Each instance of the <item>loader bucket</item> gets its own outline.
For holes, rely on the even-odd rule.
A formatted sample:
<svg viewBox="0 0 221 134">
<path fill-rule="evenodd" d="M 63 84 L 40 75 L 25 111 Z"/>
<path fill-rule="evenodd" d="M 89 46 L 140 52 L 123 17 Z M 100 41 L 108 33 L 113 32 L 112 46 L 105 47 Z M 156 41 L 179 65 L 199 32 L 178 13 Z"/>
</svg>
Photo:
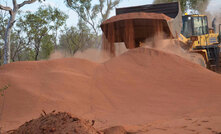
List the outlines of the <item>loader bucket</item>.
<svg viewBox="0 0 221 134">
<path fill-rule="evenodd" d="M 105 21 L 101 24 L 101 28 L 103 32 L 103 36 L 108 40 L 109 46 L 105 45 L 108 43 L 104 43 L 105 47 L 111 49 L 111 51 L 114 51 L 114 46 L 113 44 L 117 42 L 124 42 L 127 48 L 131 49 L 134 48 L 139 47 L 139 42 L 143 42 L 147 39 L 154 39 L 155 36 L 160 34 L 163 33 L 166 37 L 167 38 L 177 38 L 177 35 L 181 32 L 182 22 L 182 14 L 178 2 L 172 2 L 174 3 L 158 4 L 146 5 L 133 7 L 121 8 L 116 9 L 116 15 Z"/>
</svg>

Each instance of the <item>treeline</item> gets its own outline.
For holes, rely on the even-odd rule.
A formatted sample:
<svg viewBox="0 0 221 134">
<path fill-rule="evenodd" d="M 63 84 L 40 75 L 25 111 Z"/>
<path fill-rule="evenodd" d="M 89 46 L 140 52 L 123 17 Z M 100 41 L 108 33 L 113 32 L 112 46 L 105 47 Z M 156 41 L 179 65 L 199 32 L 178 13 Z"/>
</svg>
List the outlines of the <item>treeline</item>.
<svg viewBox="0 0 221 134">
<path fill-rule="evenodd" d="M 58 49 L 64 51 L 69 55 L 73 55 L 76 51 L 84 49 L 90 47 L 99 47 L 101 43 L 101 31 L 99 27 L 103 20 L 105 20 L 109 17 L 110 13 L 120 2 L 120 0 L 100 0 L 95 4 L 90 0 L 64 0 L 65 5 L 77 13 L 78 17 L 75 21 L 78 21 L 77 26 L 67 27 L 66 22 L 69 16 L 58 8 L 47 6 L 43 6 L 39 7 L 37 11 L 33 12 L 22 12 L 21 7 L 37 2 L 37 0 L 32 0 L 28 1 L 25 0 L 19 4 L 16 1 L 12 0 L 13 6 L 11 7 L 4 6 L 0 4 L 0 65 L 9 63 L 11 62 L 20 61 L 48 59 L 52 52 Z M 45 0 L 38 0 L 40 2 Z"/>
<path fill-rule="evenodd" d="M 19 61 L 48 59 L 51 53 L 56 49 L 61 49 L 72 55 L 78 50 L 95 43 L 95 39 L 96 41 L 98 37 L 91 33 L 89 29 L 83 21 L 79 21 L 77 26 L 68 28 L 66 25 L 66 21 L 69 16 L 57 8 L 53 8 L 49 6 L 44 6 L 39 8 L 35 13 L 27 12 L 20 12 L 18 15 L 11 33 L 11 41 L 10 39 L 11 45 L 10 54 L 11 62 Z M 4 45 L 4 38 L 6 30 L 6 26 L 8 21 L 8 16 L 3 10 L 0 14 L 0 21 L 3 23 L 0 23 L 0 65 L 4 64 L 3 63 Z"/>
</svg>

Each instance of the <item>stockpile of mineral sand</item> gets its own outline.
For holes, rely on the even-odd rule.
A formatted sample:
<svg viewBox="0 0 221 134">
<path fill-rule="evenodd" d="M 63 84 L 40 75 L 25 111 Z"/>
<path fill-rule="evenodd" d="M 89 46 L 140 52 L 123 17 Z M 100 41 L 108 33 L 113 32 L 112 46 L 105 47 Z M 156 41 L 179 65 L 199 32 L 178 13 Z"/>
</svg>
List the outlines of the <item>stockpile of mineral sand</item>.
<svg viewBox="0 0 221 134">
<path fill-rule="evenodd" d="M 25 124 L 17 130 L 17 133 L 27 130 L 36 130 L 36 133 L 44 131 L 53 133 L 57 132 L 77 133 L 79 126 L 86 129 L 80 130 L 78 133 L 102 133 L 104 129 L 116 126 L 123 126 L 114 131 L 109 131 L 109 133 L 136 133 L 141 134 L 145 133 L 150 134 L 166 134 L 181 133 L 190 134 L 194 133 L 207 134 L 221 134 L 221 75 L 215 73 L 185 59 L 177 55 L 150 48 L 137 48 L 126 52 L 102 63 L 98 63 L 83 59 L 77 58 L 67 58 L 43 61 L 16 62 L 0 67 L 0 87 L 9 86 L 5 91 L 5 97 L 0 98 L 1 106 L 4 98 L 3 110 L 1 112 L 0 124 L 2 131 L 6 131 L 18 128 L 20 125 Z M 44 126 L 41 131 L 34 128 L 46 120 L 46 125 L 49 121 L 49 126 Z M 56 115 L 64 121 L 63 125 L 56 126 Z M 80 118 L 83 121 L 77 122 L 76 128 L 70 125 L 71 120 L 78 121 Z M 59 115 L 58 111 L 66 112 Z M 63 130 L 70 130 L 69 132 Z"/>
</svg>

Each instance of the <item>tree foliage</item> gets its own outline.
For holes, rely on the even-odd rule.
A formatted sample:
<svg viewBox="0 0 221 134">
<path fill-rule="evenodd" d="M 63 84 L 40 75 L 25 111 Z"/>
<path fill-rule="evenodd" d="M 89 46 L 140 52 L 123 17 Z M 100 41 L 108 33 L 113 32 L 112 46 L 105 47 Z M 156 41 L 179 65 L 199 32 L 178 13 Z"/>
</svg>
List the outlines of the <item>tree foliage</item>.
<svg viewBox="0 0 221 134">
<path fill-rule="evenodd" d="M 63 33 L 60 37 L 60 48 L 70 55 L 74 55 L 78 50 L 82 50 L 90 46 L 90 48 L 92 44 L 95 44 L 95 35 L 90 33 L 90 31 L 84 22 L 80 20 L 77 27 L 66 28 L 63 32 Z"/>
<path fill-rule="evenodd" d="M 179 1 L 181 6 L 181 8 L 183 12 L 187 12 L 188 10 L 192 10 L 195 14 L 195 11 L 200 13 L 204 13 L 208 5 L 209 1 L 210 0 L 154 0 L 154 2 L 155 4 L 160 3 L 175 2 Z"/>
<path fill-rule="evenodd" d="M 92 0 L 66 0 L 67 5 L 77 13 L 80 19 L 81 19 L 88 25 L 92 28 L 94 33 L 98 36 L 98 28 L 102 21 L 106 20 L 109 16 L 111 11 L 112 10 L 119 4 L 121 0 L 99 0 L 98 3 L 99 4 L 92 4 Z M 101 19 L 98 18 L 100 17 Z"/>
<path fill-rule="evenodd" d="M 7 13 L 1 10 L 0 11 L 0 23 L 1 21 L 0 26 L 0 65 L 3 64 L 3 54 L 4 52 L 3 53 L 4 43 L 5 30 L 5 26 L 7 25 L 8 18 L 7 17 Z"/>
<path fill-rule="evenodd" d="M 16 17 L 18 12 L 19 12 L 20 8 L 28 4 L 31 4 L 37 1 L 42 2 L 40 1 L 45 1 L 43 0 L 24 0 L 23 2 L 19 3 L 17 3 L 17 0 L 12 0 L 13 7 L 5 6 L 1 4 L 0 5 L 0 10 L 3 10 L 8 12 L 10 16 L 8 20 L 8 23 L 6 27 L 4 39 L 4 64 L 10 63 L 10 57 L 11 53 L 10 55 L 11 49 L 11 39 L 12 27 L 14 26 L 15 20 Z"/>
<path fill-rule="evenodd" d="M 24 35 L 26 36 L 26 40 L 27 44 L 29 47 L 34 49 L 35 57 L 36 58 L 33 59 L 38 60 L 40 52 L 41 48 L 42 50 L 42 44 L 44 47 L 43 46 L 44 51 L 49 50 L 45 53 L 51 54 L 50 53 L 53 49 L 52 45 L 56 39 L 56 37 L 55 37 L 58 29 L 59 28 L 64 25 L 65 22 L 67 18 L 67 15 L 56 8 L 53 8 L 49 6 L 50 7 L 41 7 L 34 13 L 28 12 L 22 17 L 20 17 L 17 23 L 17 27 L 22 30 Z M 43 57 L 48 57 L 46 56 L 45 56 Z M 47 50 L 46 48 L 47 45 Z"/>
<path fill-rule="evenodd" d="M 42 40 L 41 53 L 41 58 L 44 59 L 48 59 L 50 55 L 54 50 L 55 49 L 54 38 L 56 40 L 55 36 L 51 35 L 47 34 L 49 35 L 44 36 Z"/>
<path fill-rule="evenodd" d="M 25 37 L 24 38 L 21 34 L 21 30 L 19 29 L 13 29 L 11 37 L 11 59 L 13 62 L 22 60 L 19 58 L 21 58 L 20 56 L 21 52 L 28 46 L 26 46 Z"/>
</svg>

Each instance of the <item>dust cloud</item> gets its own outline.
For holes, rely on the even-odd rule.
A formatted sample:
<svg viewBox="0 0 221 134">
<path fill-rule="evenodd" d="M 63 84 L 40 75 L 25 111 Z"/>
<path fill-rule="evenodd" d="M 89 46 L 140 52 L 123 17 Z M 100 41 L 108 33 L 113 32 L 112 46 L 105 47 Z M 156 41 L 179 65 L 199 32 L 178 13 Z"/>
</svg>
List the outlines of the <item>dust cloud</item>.
<svg viewBox="0 0 221 134">
<path fill-rule="evenodd" d="M 142 47 L 152 48 L 179 56 L 185 59 L 200 65 L 204 67 L 206 67 L 206 65 L 202 56 L 202 55 L 195 53 L 191 53 L 187 50 L 183 49 L 179 44 L 179 42 L 178 40 L 170 39 L 165 39 L 165 35 L 164 34 L 160 34 L 152 38 L 146 39 L 145 43 L 141 44 Z M 71 57 L 83 59 L 98 63 L 103 63 L 107 61 L 113 57 L 109 52 L 101 48 L 89 48 L 82 51 L 82 50 L 77 51 L 74 55 L 71 55 L 66 52 L 63 50 L 57 50 L 53 53 L 50 56 L 49 60 L 59 59 L 67 57 Z M 114 43 L 115 52 L 115 56 L 118 56 L 129 50 L 125 47 L 125 43 L 121 43 L 123 42 L 119 43 Z"/>
<path fill-rule="evenodd" d="M 102 49 L 98 48 L 89 48 L 83 51 L 79 51 L 74 54 L 74 57 L 77 58 L 85 59 L 91 61 L 99 63 L 102 63 L 108 60 L 112 57 L 108 52 Z M 115 46 L 115 56 L 118 56 L 127 51 L 127 50 L 124 43 L 116 43 L 114 44 Z"/>
<path fill-rule="evenodd" d="M 215 33 L 218 33 L 219 31 L 219 24 L 221 24 L 221 16 L 220 12 L 221 8 L 220 9 L 221 3 L 219 0 L 210 0 L 210 1 L 206 10 L 204 14 L 208 16 L 209 23 L 209 27 L 213 28 L 212 27 L 212 23 L 215 18 L 216 18 L 215 23 L 216 28 Z"/>
<path fill-rule="evenodd" d="M 60 49 L 61 50 L 56 50 L 49 56 L 49 60 L 59 59 L 67 57 L 71 57 L 71 55 L 66 52 L 65 51 Z"/>
<path fill-rule="evenodd" d="M 77 51 L 74 55 L 73 57 L 83 59 L 85 59 L 93 62 L 102 63 L 108 60 L 109 60 L 110 57 L 109 56 L 107 53 L 104 53 L 106 52 L 99 49 L 91 48 L 89 48 L 83 51 Z"/>
<path fill-rule="evenodd" d="M 218 25 L 221 25 L 221 14 L 219 13 L 220 14 L 215 14 L 215 17 L 213 18 L 217 19 L 215 21 L 216 31 L 214 32 L 218 33 L 221 32 L 221 26 Z M 220 30 L 220 31 L 219 32 L 219 30 Z"/>
<path fill-rule="evenodd" d="M 200 65 L 204 67 L 206 67 L 206 64 L 202 55 L 197 53 L 192 53 L 185 49 L 183 49 L 179 43 L 179 41 L 174 39 L 167 39 L 163 37 L 165 37 L 164 34 L 159 34 L 159 35 L 154 37 L 154 42 L 153 39 L 146 39 L 145 43 L 141 45 L 143 46 L 142 47 L 154 48 L 155 49 L 166 52 L 166 53 L 170 53 L 181 57 L 185 59 Z"/>
<path fill-rule="evenodd" d="M 72 57 L 76 58 L 85 59 L 94 62 L 98 63 L 102 63 L 108 60 L 112 57 L 107 51 L 102 49 L 103 48 L 86 48 L 88 49 L 78 51 L 73 55 L 70 54 L 64 50 L 57 50 L 52 53 L 49 58 L 49 60 L 59 59 L 68 57 Z M 116 43 L 114 44 L 115 48 L 115 56 L 118 56 L 127 51 L 129 50 L 126 48 L 124 43 Z"/>
</svg>

